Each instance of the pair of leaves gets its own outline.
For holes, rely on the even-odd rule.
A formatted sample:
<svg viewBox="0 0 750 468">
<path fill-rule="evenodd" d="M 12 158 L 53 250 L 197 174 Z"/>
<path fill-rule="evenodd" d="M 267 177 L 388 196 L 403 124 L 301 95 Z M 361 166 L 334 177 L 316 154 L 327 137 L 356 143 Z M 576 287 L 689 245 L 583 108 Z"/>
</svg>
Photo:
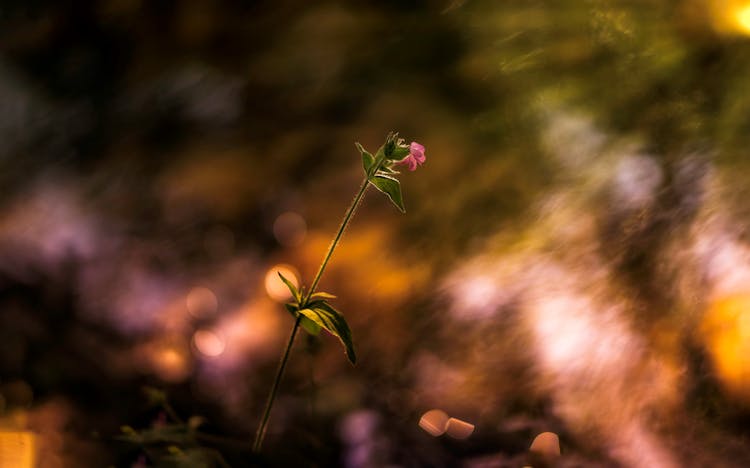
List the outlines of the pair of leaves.
<svg viewBox="0 0 750 468">
<path fill-rule="evenodd" d="M 354 143 L 362 156 L 363 166 L 368 180 L 376 189 L 385 194 L 394 205 L 403 213 L 405 213 L 405 209 L 399 180 L 393 176 L 398 173 L 392 170 L 389 166 L 383 164 L 386 158 L 382 154 L 383 148 L 379 149 L 376 157 L 363 148 L 359 143 Z M 397 152 L 405 149 L 397 146 L 394 150 L 394 154 Z M 406 150 L 408 155 L 408 148 Z"/>
<path fill-rule="evenodd" d="M 144 447 L 148 445 L 148 454 L 158 466 L 190 467 L 209 466 L 228 466 L 219 452 L 211 448 L 198 445 L 195 435 L 183 425 L 166 425 L 159 427 L 138 431 L 130 426 L 121 426 L 121 435 L 115 437 L 115 439 Z M 164 444 L 169 444 L 163 449 Z"/>
<path fill-rule="evenodd" d="M 356 364 L 356 358 L 351 331 L 342 314 L 331 306 L 327 301 L 336 297 L 326 292 L 315 292 L 308 298 L 304 298 L 303 291 L 298 290 L 292 283 L 279 272 L 279 276 L 290 291 L 296 301 L 285 304 L 286 308 L 295 318 L 299 318 L 301 326 L 312 335 L 317 335 L 322 328 L 338 338 L 344 347 L 348 359 L 352 364 Z"/>
<path fill-rule="evenodd" d="M 194 436 L 185 425 L 179 424 L 169 424 L 161 426 L 138 431 L 129 426 L 121 426 L 121 435 L 117 436 L 117 439 L 128 442 L 138 444 L 171 443 L 182 444 L 189 443 L 194 441 Z"/>
</svg>

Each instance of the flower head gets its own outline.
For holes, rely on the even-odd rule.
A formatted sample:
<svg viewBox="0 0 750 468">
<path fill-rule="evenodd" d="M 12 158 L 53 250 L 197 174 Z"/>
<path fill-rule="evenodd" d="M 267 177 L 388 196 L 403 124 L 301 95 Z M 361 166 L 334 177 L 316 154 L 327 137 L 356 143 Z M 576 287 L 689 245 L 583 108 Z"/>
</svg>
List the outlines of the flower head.
<svg viewBox="0 0 750 468">
<path fill-rule="evenodd" d="M 407 165 L 409 170 L 412 171 L 416 170 L 416 168 L 424 163 L 426 159 L 425 152 L 425 147 L 417 142 L 411 142 L 409 149 L 409 153 L 406 157 L 401 160 L 396 162 L 396 164 L 400 164 Z"/>
</svg>

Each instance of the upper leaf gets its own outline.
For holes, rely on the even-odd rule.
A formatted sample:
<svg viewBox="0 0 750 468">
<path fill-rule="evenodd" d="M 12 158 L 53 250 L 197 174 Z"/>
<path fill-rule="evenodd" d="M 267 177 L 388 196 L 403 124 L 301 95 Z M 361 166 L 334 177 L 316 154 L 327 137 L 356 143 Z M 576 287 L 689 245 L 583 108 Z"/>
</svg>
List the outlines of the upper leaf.
<svg viewBox="0 0 750 468">
<path fill-rule="evenodd" d="M 142 390 L 148 401 L 152 405 L 157 406 L 164 405 L 167 401 L 167 396 L 164 391 L 154 387 L 148 386 L 143 386 Z"/>
<path fill-rule="evenodd" d="M 299 308 L 298 304 L 294 303 L 286 303 L 284 305 L 286 309 L 292 316 L 296 318 Z"/>
<path fill-rule="evenodd" d="M 369 177 L 372 166 L 375 162 L 375 157 L 361 146 L 361 144 L 357 142 L 355 145 L 361 154 L 362 158 L 363 166 L 365 172 Z"/>
<path fill-rule="evenodd" d="M 295 286 L 291 281 L 284 277 L 282 273 L 281 272 L 277 272 L 279 276 L 286 286 L 287 286 L 295 300 L 300 303 L 301 297 L 301 296 L 299 292 Z"/>
<path fill-rule="evenodd" d="M 405 213 L 405 209 L 401 192 L 400 182 L 396 178 L 380 173 L 373 177 L 370 181 L 377 189 L 387 195 L 388 197 L 399 210 L 403 213 Z"/>
<path fill-rule="evenodd" d="M 303 309 L 298 312 L 335 336 L 338 337 L 345 349 L 348 360 L 355 365 L 356 359 L 351 332 L 349 326 L 341 313 L 336 310 L 324 301 L 317 301 L 308 305 L 310 307 Z"/>
<path fill-rule="evenodd" d="M 193 435 L 189 433 L 186 427 L 181 424 L 167 424 L 165 425 L 139 431 L 135 431 L 131 426 L 121 426 L 122 435 L 115 438 L 132 443 L 144 444 L 165 443 L 170 443 L 181 444 L 191 442 Z"/>
<path fill-rule="evenodd" d="M 313 302 L 316 301 L 328 299 L 334 299 L 337 297 L 336 296 L 326 292 L 317 292 L 311 295 L 309 300 Z"/>
</svg>

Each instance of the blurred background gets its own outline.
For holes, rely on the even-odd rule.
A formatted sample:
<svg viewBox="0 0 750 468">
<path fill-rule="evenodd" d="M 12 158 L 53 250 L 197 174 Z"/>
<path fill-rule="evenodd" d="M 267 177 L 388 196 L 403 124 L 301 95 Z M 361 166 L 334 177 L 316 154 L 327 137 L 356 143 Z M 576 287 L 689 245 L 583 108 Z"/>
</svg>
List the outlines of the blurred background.
<svg viewBox="0 0 750 468">
<path fill-rule="evenodd" d="M 534 436 L 546 430 L 558 434 L 562 453 L 553 466 L 659 467 L 750 466 L 750 166 L 750 2 L 735 0 L 331 1 L 125 0 L 5 1 L 0 6 L 0 462 L 8 467 L 170 466 L 521 467 Z M 298 335 L 271 419 L 262 456 L 253 456 L 249 448 L 293 320 L 281 305 L 288 299 L 275 271 L 308 285 L 363 175 L 355 140 L 374 152 L 391 129 L 427 146 L 427 162 L 418 171 L 401 175 L 407 213 L 402 215 L 374 190 L 367 195 L 321 283 L 352 326 L 359 362 L 352 368 L 335 337 Z M 461 420 L 460 430 L 423 430 L 419 418 L 432 409 Z"/>
</svg>

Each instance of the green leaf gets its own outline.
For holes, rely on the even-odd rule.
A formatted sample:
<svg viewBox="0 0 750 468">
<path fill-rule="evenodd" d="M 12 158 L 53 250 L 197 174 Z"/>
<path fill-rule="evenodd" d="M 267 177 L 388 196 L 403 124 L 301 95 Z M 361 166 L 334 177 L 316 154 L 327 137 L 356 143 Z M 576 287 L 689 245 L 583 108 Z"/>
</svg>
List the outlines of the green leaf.
<svg viewBox="0 0 750 468">
<path fill-rule="evenodd" d="M 370 181 L 377 189 L 387 195 L 388 197 L 399 210 L 403 213 L 405 213 L 405 208 L 403 202 L 400 185 L 400 183 L 396 178 L 383 174 L 377 174 Z"/>
<path fill-rule="evenodd" d="M 316 301 L 328 299 L 334 299 L 337 297 L 336 296 L 326 292 L 317 292 L 311 295 L 310 299 L 312 302 Z"/>
<path fill-rule="evenodd" d="M 150 405 L 157 406 L 162 405 L 167 402 L 167 397 L 165 392 L 161 390 L 154 387 L 148 386 L 143 386 L 142 390 L 148 401 Z"/>
<path fill-rule="evenodd" d="M 363 167 L 365 171 L 365 174 L 369 176 L 372 166 L 375 162 L 375 157 L 361 146 L 361 144 L 357 142 L 355 145 L 361 154 L 363 163 Z"/>
<path fill-rule="evenodd" d="M 167 451 L 172 455 L 182 455 L 183 453 L 181 449 L 179 447 L 172 445 L 167 448 Z"/>
<path fill-rule="evenodd" d="M 286 285 L 297 302 L 300 302 L 301 298 L 299 291 L 297 289 L 291 281 L 284 277 L 282 273 L 281 272 L 277 272 L 278 275 L 284 283 Z"/>
<path fill-rule="evenodd" d="M 300 324 L 305 330 L 305 331 L 311 335 L 316 336 L 319 334 L 321 328 L 314 322 L 305 316 L 303 314 Z M 284 305 L 287 311 L 296 319 L 299 315 L 299 305 L 292 303 L 286 303 Z"/>
<path fill-rule="evenodd" d="M 388 159 L 395 160 L 401 160 L 407 156 L 408 156 L 410 152 L 410 148 L 407 146 L 403 146 L 397 145 L 393 150 Z"/>
<path fill-rule="evenodd" d="M 186 427 L 181 424 L 166 424 L 168 425 L 142 430 L 138 432 L 127 426 L 120 427 L 123 434 L 117 437 L 120 440 L 142 444 L 164 443 L 183 444 L 192 441 L 193 435 L 189 433 Z"/>
<path fill-rule="evenodd" d="M 380 160 L 385 159 L 385 149 L 386 145 L 384 144 L 383 143 L 378 149 L 375 155 L 374 156 L 375 160 L 382 159 Z"/>
<path fill-rule="evenodd" d="M 342 314 L 336 310 L 324 301 L 318 301 L 310 304 L 310 308 L 304 308 L 298 312 L 335 336 L 338 337 L 345 349 L 347 357 L 352 364 L 355 364 L 356 359 L 351 332 L 347 323 Z"/>
<path fill-rule="evenodd" d="M 321 331 L 321 327 L 316 323 L 314 321 L 303 315 L 300 324 L 305 330 L 309 334 L 313 336 L 317 336 Z"/>
</svg>

